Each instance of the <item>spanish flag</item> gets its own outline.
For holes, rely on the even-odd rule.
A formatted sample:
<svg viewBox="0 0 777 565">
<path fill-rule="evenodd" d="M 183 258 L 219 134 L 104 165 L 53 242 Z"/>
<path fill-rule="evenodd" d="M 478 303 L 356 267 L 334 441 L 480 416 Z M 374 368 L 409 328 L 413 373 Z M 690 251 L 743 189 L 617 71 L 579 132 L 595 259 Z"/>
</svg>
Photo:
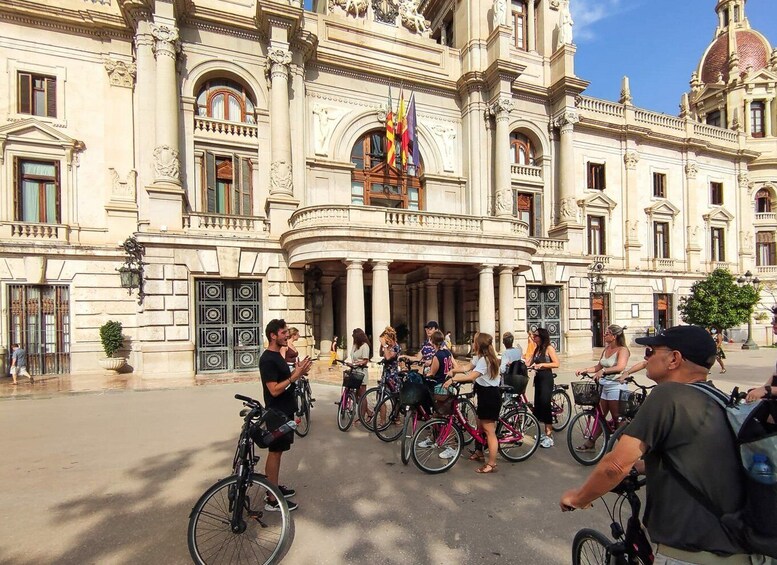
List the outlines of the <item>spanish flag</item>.
<svg viewBox="0 0 777 565">
<path fill-rule="evenodd" d="M 390 86 L 389 85 L 388 107 L 388 111 L 386 117 L 386 154 L 387 164 L 394 165 L 396 161 L 395 126 L 393 108 L 393 103 Z"/>
<path fill-rule="evenodd" d="M 404 94 L 402 89 L 400 96 L 399 107 L 397 121 L 397 137 L 399 137 L 400 147 L 400 154 L 402 167 L 404 170 L 407 166 L 409 154 L 409 148 L 410 142 L 407 118 L 407 110 L 404 99 Z"/>
</svg>

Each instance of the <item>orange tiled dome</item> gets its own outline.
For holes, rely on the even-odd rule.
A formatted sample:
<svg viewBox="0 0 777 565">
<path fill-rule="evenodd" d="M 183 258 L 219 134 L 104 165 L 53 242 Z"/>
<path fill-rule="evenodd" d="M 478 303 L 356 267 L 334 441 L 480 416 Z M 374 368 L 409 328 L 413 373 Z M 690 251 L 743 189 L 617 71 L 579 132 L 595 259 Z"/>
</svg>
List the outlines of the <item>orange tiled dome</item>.
<svg viewBox="0 0 777 565">
<path fill-rule="evenodd" d="M 736 40 L 739 57 L 739 67 L 742 72 L 751 66 L 754 72 L 762 69 L 767 66 L 769 58 L 769 47 L 765 40 L 757 33 L 750 30 L 738 30 L 736 34 Z M 718 73 L 722 73 L 724 81 L 728 80 L 728 32 L 719 36 L 708 50 L 702 62 L 701 69 L 701 81 L 706 84 L 718 82 Z"/>
</svg>

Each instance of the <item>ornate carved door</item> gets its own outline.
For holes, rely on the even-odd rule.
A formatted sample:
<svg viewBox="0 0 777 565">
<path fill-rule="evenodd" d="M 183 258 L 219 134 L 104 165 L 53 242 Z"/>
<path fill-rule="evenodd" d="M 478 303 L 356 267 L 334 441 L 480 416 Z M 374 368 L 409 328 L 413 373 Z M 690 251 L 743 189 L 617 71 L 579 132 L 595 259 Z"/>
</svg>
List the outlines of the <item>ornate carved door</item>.
<svg viewBox="0 0 777 565">
<path fill-rule="evenodd" d="M 197 280 L 196 285 L 197 298 L 196 313 L 196 356 L 198 373 L 239 371 L 258 371 L 258 364 L 262 341 L 261 298 L 261 281 Z"/>
<path fill-rule="evenodd" d="M 527 286 L 527 320 L 528 330 L 535 331 L 539 326 L 547 329 L 550 335 L 551 343 L 557 351 L 561 352 L 561 308 L 560 304 L 561 288 L 552 286 Z"/>
</svg>

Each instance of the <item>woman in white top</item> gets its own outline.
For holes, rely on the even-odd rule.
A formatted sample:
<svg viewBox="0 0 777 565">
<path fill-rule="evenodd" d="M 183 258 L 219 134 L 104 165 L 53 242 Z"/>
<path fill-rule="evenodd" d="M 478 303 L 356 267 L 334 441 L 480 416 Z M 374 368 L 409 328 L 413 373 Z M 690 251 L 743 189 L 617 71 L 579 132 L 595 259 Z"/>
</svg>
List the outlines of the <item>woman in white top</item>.
<svg viewBox="0 0 777 565">
<path fill-rule="evenodd" d="M 490 334 L 478 333 L 473 340 L 473 348 L 474 356 L 471 362 L 455 366 L 448 374 L 448 378 L 443 385 L 447 387 L 454 383 L 474 382 L 477 401 L 478 428 L 486 435 L 489 452 L 488 462 L 475 470 L 479 473 L 492 473 L 496 471 L 496 457 L 498 450 L 498 443 L 495 431 L 501 405 L 499 362 L 493 344 L 493 338 Z M 469 460 L 484 461 L 483 444 L 479 444 Z M 454 376 L 463 373 L 463 377 Z"/>
<path fill-rule="evenodd" d="M 590 374 L 602 387 L 600 399 L 600 408 L 605 418 L 610 414 L 617 424 L 619 413 L 619 406 L 620 392 L 628 389 L 624 382 L 626 377 L 623 373 L 630 357 L 630 350 L 626 347 L 624 332 L 626 328 L 616 325 L 610 325 L 605 332 L 604 339 L 606 346 L 596 366 L 586 368 L 576 371 L 577 376 L 584 372 Z M 582 446 L 575 447 L 579 451 L 584 451 L 592 449 L 594 444 L 591 440 L 587 440 Z"/>
<path fill-rule="evenodd" d="M 354 341 L 352 349 L 350 362 L 357 367 L 353 371 L 354 376 L 361 376 L 362 382 L 358 392 L 358 399 L 362 396 L 366 390 L 367 378 L 367 367 L 370 357 L 370 351 L 368 338 L 365 332 L 361 328 L 357 328 L 351 333 Z"/>
</svg>

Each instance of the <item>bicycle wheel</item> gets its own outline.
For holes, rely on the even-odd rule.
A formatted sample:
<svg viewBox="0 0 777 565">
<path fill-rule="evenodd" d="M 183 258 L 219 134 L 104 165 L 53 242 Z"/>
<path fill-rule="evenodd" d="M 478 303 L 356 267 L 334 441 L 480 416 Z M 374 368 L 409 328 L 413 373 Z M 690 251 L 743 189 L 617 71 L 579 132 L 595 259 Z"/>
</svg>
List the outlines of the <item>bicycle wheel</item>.
<svg viewBox="0 0 777 565">
<path fill-rule="evenodd" d="M 608 441 L 606 446 L 605 453 L 611 452 L 625 431 L 628 425 L 623 424 L 612 433 Z"/>
<path fill-rule="evenodd" d="M 459 407 L 463 416 L 470 426 L 476 429 L 478 428 L 477 419 L 477 415 L 475 406 L 469 398 L 462 398 L 459 403 Z M 464 445 L 469 445 L 474 439 L 472 435 L 465 429 L 461 429 Z"/>
<path fill-rule="evenodd" d="M 356 404 L 355 393 L 350 389 L 346 394 L 338 407 L 337 420 L 337 424 L 340 431 L 346 431 L 349 429 L 353 422 L 356 410 L 355 408 Z"/>
<path fill-rule="evenodd" d="M 574 538 L 572 548 L 572 565 L 610 565 L 611 555 L 607 548 L 613 543 L 603 534 L 595 530 L 589 529 L 583 529 L 578 531 Z"/>
<path fill-rule="evenodd" d="M 392 442 L 398 439 L 402 436 L 405 413 L 401 410 L 401 406 L 397 397 L 393 395 L 387 396 L 377 405 L 374 422 L 374 426 L 375 432 L 378 438 L 385 442 Z M 385 411 L 385 416 L 382 412 Z"/>
<path fill-rule="evenodd" d="M 294 539 L 294 523 L 287 505 L 278 488 L 261 475 L 251 473 L 243 499 L 242 519 L 237 532 L 231 529 L 231 520 L 237 493 L 238 476 L 231 476 L 217 482 L 202 495 L 193 508 L 190 515 L 187 537 L 191 557 L 196 564 L 247 563 L 277 563 L 285 556 Z M 280 503 L 280 511 L 265 511 L 265 491 L 271 493 Z"/>
<path fill-rule="evenodd" d="M 358 405 L 358 417 L 359 421 L 366 430 L 373 432 L 373 419 L 375 412 L 375 408 L 379 401 L 382 400 L 381 389 L 378 387 L 372 387 L 365 392 L 360 399 Z"/>
<path fill-rule="evenodd" d="M 551 398 L 551 405 L 553 421 L 552 426 L 553 430 L 557 432 L 561 431 L 566 427 L 570 420 L 571 416 L 571 402 L 567 393 L 563 390 L 559 389 L 554 391 Z"/>
<path fill-rule="evenodd" d="M 295 433 L 300 437 L 304 437 L 309 433 L 310 425 L 310 407 L 304 392 L 295 393 L 296 405 L 295 417 L 300 421 L 295 429 Z"/>
<path fill-rule="evenodd" d="M 567 433 L 567 442 L 568 448 L 574 459 L 583 465 L 592 465 L 596 463 L 603 457 L 610 434 L 604 420 L 599 414 L 592 411 L 584 411 L 573 417 L 569 425 Z M 589 449 L 581 449 L 588 444 L 593 444 Z"/>
<path fill-rule="evenodd" d="M 411 457 L 412 443 L 412 439 L 414 435 L 418 420 L 418 412 L 414 409 L 410 409 L 405 415 L 402 431 L 401 448 L 401 460 L 404 465 L 407 465 Z"/>
<path fill-rule="evenodd" d="M 464 445 L 462 433 L 459 427 L 454 425 L 448 427 L 448 420 L 443 418 L 435 418 L 425 422 L 419 426 L 411 441 L 412 445 L 411 454 L 415 465 L 421 470 L 430 474 L 437 474 L 448 470 L 455 464 L 461 454 Z M 445 433 L 445 437 L 441 437 L 441 433 Z"/>
<path fill-rule="evenodd" d="M 525 461 L 539 448 L 540 426 L 534 415 L 525 410 L 515 409 L 504 416 L 498 421 L 496 429 L 497 439 L 515 435 L 519 433 L 521 437 L 509 443 L 499 443 L 499 452 L 506 459 L 513 462 Z"/>
</svg>

